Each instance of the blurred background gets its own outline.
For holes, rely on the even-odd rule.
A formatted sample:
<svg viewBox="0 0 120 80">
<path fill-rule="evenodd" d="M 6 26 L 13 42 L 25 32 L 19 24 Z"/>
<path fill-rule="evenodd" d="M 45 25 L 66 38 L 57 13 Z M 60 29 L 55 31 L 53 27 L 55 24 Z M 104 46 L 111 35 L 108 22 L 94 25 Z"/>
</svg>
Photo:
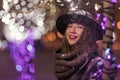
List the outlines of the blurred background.
<svg viewBox="0 0 120 80">
<path fill-rule="evenodd" d="M 95 19 L 99 21 L 101 21 L 102 20 L 95 18 L 98 16 L 94 15 L 100 12 L 94 8 L 96 4 L 98 9 L 101 9 L 102 5 L 102 0 L 4 0 L 0 0 L 0 51 L 0 80 L 19 80 L 19 77 L 26 78 L 23 76 L 27 76 L 27 79 L 24 80 L 32 80 L 29 78 L 33 77 L 37 80 L 56 80 L 56 78 L 54 74 L 54 59 L 53 54 L 54 50 L 55 50 L 61 46 L 61 42 L 62 36 L 59 32 L 58 33 L 55 27 L 55 21 L 57 17 L 61 14 L 65 13 L 70 10 L 77 6 L 81 9 L 89 10 L 92 14 Z M 113 46 L 112 44 L 113 48 L 114 55 L 117 59 L 116 63 L 120 63 L 120 0 L 111 0 L 109 1 L 113 1 L 114 9 L 114 14 L 115 16 L 114 22 Z M 118 73 L 116 80 L 120 80 L 120 73 Z M 69 5 L 72 4 L 74 5 Z"/>
</svg>

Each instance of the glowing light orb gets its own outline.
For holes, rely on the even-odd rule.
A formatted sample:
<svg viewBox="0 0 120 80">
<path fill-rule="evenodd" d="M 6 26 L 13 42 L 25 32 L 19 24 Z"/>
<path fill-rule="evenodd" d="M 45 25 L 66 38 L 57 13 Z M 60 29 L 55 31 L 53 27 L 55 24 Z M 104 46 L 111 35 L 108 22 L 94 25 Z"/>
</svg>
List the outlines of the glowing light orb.
<svg viewBox="0 0 120 80">
<path fill-rule="evenodd" d="M 117 28 L 120 29 L 120 21 L 118 22 L 117 23 Z"/>
</svg>

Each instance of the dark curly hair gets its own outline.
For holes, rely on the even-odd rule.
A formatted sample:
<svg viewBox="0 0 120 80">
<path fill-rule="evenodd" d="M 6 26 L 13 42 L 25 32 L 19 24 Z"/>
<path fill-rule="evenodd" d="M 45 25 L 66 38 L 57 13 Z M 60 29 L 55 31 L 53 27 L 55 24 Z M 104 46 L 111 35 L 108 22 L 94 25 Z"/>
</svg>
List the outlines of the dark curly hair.
<svg viewBox="0 0 120 80">
<path fill-rule="evenodd" d="M 68 17 L 67 20 L 64 22 L 66 23 L 64 27 L 64 30 L 61 31 L 65 32 L 66 29 L 68 24 L 71 23 L 69 24 L 74 23 L 78 23 L 84 26 L 84 29 L 82 34 L 79 40 L 75 45 L 71 46 L 69 45 L 66 39 L 66 36 L 63 37 L 63 41 L 62 50 L 64 52 L 69 52 L 73 50 L 74 49 L 79 48 L 81 54 L 82 53 L 92 53 L 97 51 L 97 46 L 96 41 L 103 38 L 103 35 L 101 27 L 98 23 L 91 19 L 85 16 L 76 14 L 70 14 L 66 16 Z M 63 35 L 65 34 L 63 33 L 62 33 Z"/>
<path fill-rule="evenodd" d="M 78 23 L 88 27 L 89 25 L 89 27 L 93 27 L 97 30 L 95 32 L 96 36 L 94 36 L 98 38 L 96 39 L 99 40 L 103 39 L 103 34 L 101 25 L 100 25 L 95 21 L 94 20 L 89 18 L 86 16 L 81 15 L 77 14 L 73 14 L 75 13 L 71 14 L 63 14 L 58 17 L 56 21 L 56 27 L 58 31 L 62 34 L 64 34 L 64 33 L 66 29 L 68 24 L 71 23 Z"/>
</svg>

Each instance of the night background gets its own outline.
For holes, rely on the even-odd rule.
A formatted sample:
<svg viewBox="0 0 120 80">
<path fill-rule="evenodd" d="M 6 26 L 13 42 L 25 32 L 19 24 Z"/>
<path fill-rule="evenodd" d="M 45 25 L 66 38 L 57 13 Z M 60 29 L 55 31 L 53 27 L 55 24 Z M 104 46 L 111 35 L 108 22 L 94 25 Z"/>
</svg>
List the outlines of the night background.
<svg viewBox="0 0 120 80">
<path fill-rule="evenodd" d="M 56 80 L 56 78 L 54 74 L 54 61 L 53 52 L 62 45 L 61 44 L 62 35 L 58 32 L 57 31 L 55 27 L 55 21 L 58 16 L 71 10 L 77 6 L 78 9 L 81 9 L 89 11 L 92 14 L 94 19 L 103 26 L 103 30 L 104 32 L 106 28 L 102 22 L 104 17 L 103 16 L 103 6 L 102 4 L 107 0 L 6 0 L 0 0 L 0 80 L 20 80 L 19 77 L 23 77 L 23 79 L 26 74 L 28 79 L 29 80 Z M 112 20 L 114 23 L 113 28 L 114 30 L 113 35 L 113 39 L 112 50 L 117 60 L 116 61 L 117 64 L 120 64 L 120 0 L 108 0 L 109 1 L 114 5 L 112 10 L 114 15 L 114 19 Z M 118 74 L 115 80 L 120 80 L 120 69 L 118 73 Z M 4 5 L 3 6 L 3 1 L 4 1 Z M 32 79 L 29 78 L 32 76 Z M 99 16 L 96 15 L 98 14 Z"/>
</svg>

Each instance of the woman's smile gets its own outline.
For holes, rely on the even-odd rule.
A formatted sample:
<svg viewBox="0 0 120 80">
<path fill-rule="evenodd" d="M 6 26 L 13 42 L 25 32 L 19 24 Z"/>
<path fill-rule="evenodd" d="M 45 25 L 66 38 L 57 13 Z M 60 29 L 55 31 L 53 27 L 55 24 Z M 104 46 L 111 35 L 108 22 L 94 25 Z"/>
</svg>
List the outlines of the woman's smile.
<svg viewBox="0 0 120 80">
<path fill-rule="evenodd" d="M 70 45 L 74 45 L 79 39 L 83 31 L 84 27 L 82 25 L 75 23 L 71 23 L 73 24 L 68 24 L 68 26 L 66 30 L 66 35 L 68 42 Z"/>
<path fill-rule="evenodd" d="M 73 35 L 69 35 L 69 39 L 72 40 L 74 40 L 78 38 L 77 36 Z"/>
</svg>

